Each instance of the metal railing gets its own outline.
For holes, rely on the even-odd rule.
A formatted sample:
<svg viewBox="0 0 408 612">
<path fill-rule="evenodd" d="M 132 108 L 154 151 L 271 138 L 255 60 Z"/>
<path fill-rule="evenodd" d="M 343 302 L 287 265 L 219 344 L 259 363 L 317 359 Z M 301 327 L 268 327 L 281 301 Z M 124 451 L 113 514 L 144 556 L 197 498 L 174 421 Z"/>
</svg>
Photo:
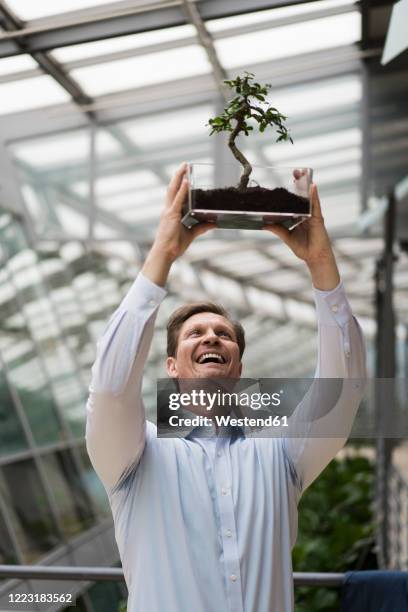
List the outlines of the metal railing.
<svg viewBox="0 0 408 612">
<path fill-rule="evenodd" d="M 91 581 L 124 581 L 123 569 L 119 568 L 87 567 L 49 566 L 0 565 L 0 579 L 4 578 L 13 579 L 29 579 Z M 344 583 L 345 573 L 308 573 L 294 572 L 293 576 L 295 586 L 310 586 L 339 587 Z"/>
</svg>

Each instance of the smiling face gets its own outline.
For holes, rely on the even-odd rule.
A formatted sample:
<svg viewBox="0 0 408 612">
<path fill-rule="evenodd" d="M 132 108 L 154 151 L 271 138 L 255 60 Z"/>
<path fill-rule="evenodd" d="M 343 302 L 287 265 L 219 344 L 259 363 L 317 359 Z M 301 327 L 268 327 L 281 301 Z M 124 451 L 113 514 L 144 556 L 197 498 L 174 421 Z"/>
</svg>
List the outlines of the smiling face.
<svg viewBox="0 0 408 612">
<path fill-rule="evenodd" d="M 167 358 L 166 366 L 168 375 L 173 378 L 239 378 L 242 370 L 242 364 L 240 360 L 240 352 L 233 326 L 225 317 L 211 312 L 202 312 L 189 317 L 183 324 L 179 331 L 177 348 L 175 356 Z"/>
</svg>

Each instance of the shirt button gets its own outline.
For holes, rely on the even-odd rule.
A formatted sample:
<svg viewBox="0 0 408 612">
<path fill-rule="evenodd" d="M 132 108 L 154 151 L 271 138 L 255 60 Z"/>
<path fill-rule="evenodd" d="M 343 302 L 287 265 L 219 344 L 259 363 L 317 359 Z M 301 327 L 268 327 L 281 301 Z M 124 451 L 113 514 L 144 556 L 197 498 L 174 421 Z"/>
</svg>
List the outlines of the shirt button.
<svg viewBox="0 0 408 612">
<path fill-rule="evenodd" d="M 236 582 L 237 580 L 237 576 L 235 574 L 231 574 L 230 576 L 230 580 L 233 582 Z"/>
<path fill-rule="evenodd" d="M 220 451 L 217 452 L 217 457 L 220 457 L 218 458 L 222 457 L 222 452 Z"/>
<path fill-rule="evenodd" d="M 229 538 L 233 537 L 231 536 L 233 535 L 231 530 L 227 530 L 226 532 L 226 536 Z"/>
<path fill-rule="evenodd" d="M 223 495 L 227 495 L 228 493 L 228 489 L 224 487 L 221 490 L 221 494 Z"/>
<path fill-rule="evenodd" d="M 151 306 L 155 306 L 155 300 L 151 299 L 150 299 L 148 303 L 150 307 Z"/>
<path fill-rule="evenodd" d="M 335 304 L 331 306 L 331 310 L 334 312 L 338 312 L 339 308 L 337 304 Z"/>
</svg>

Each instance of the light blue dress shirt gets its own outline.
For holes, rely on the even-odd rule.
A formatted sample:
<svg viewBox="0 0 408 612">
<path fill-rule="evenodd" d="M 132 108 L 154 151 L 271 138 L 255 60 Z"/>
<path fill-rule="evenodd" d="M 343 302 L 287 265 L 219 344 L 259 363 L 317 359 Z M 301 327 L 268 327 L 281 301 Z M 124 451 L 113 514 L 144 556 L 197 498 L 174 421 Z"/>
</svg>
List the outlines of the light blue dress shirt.
<svg viewBox="0 0 408 612">
<path fill-rule="evenodd" d="M 336 420 L 349 432 L 363 392 L 358 383 L 342 395 L 331 414 L 310 423 L 304 437 L 284 438 L 256 438 L 243 435 L 207 438 L 192 433 L 185 439 L 156 438 L 156 425 L 145 420 L 141 389 L 143 370 L 150 346 L 157 309 L 167 292 L 139 274 L 128 294 L 113 315 L 98 345 L 87 407 L 87 446 L 92 462 L 108 493 L 114 520 L 116 538 L 129 591 L 128 612 L 290 612 L 294 609 L 291 552 L 297 534 L 297 505 L 303 491 L 324 468 L 344 444 L 348 433 L 336 438 L 322 436 L 319 427 L 329 419 Z M 362 336 L 341 284 L 331 292 L 315 291 L 319 338 L 316 376 L 323 378 L 348 378 L 362 380 L 365 376 L 365 354 Z"/>
</svg>

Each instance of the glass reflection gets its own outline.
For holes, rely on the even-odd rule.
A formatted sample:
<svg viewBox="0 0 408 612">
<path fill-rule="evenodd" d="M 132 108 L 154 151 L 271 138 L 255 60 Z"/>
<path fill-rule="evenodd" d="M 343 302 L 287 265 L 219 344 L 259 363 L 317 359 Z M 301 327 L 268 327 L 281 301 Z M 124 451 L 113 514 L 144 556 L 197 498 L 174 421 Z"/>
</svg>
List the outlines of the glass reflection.
<svg viewBox="0 0 408 612">
<path fill-rule="evenodd" d="M 69 450 L 45 456 L 42 459 L 47 478 L 54 494 L 61 527 L 67 536 L 72 536 L 86 529 L 91 525 L 93 520 L 92 513 L 89 503 L 87 503 L 87 495 L 82 484 L 81 479 L 72 457 Z"/>
<path fill-rule="evenodd" d="M 6 455 L 26 449 L 28 445 L 24 435 L 22 427 L 17 415 L 16 411 L 4 373 L 0 371 L 0 455 Z M 0 365 L 1 368 L 1 360 Z"/>
<path fill-rule="evenodd" d="M 39 557 L 59 544 L 60 540 L 52 516 L 48 501 L 34 462 L 30 460 L 23 460 L 3 467 L 0 472 L 0 493 L 4 500 L 10 515 L 19 545 L 25 561 L 29 563 L 35 562 Z"/>
<path fill-rule="evenodd" d="M 72 355 L 80 348 L 79 336 L 82 342 L 87 341 L 86 319 L 73 295 L 71 288 L 66 286 L 65 263 L 53 257 L 43 257 L 41 262 L 38 254 L 28 248 L 22 230 L 14 224 L 14 241 L 20 248 L 18 253 L 8 260 L 7 266 L 8 276 L 3 279 L 3 285 L 16 300 L 15 305 L 20 310 L 27 325 L 25 331 L 32 341 L 25 337 L 26 358 L 13 365 L 13 374 L 23 402 L 29 414 L 30 421 L 34 426 L 33 432 L 38 443 L 53 441 L 64 437 L 61 430 L 56 411 L 55 400 L 59 406 L 74 436 L 82 436 L 84 429 L 84 412 L 83 408 L 86 398 L 86 386 L 80 370 Z M 27 391 L 36 392 L 38 401 L 35 408 L 27 395 Z M 46 428 L 36 427 L 38 418 L 48 424 Z M 49 420 L 42 419 L 45 411 L 49 412 Z M 9 227 L 8 235 L 11 240 L 12 233 Z M 42 406 L 38 407 L 38 402 L 43 402 Z"/>
<path fill-rule="evenodd" d="M 15 550 L 10 537 L 4 520 L 0 513 L 0 564 L 17 564 L 18 562 L 16 550 Z M 2 581 L 0 578 L 0 582 Z"/>
</svg>

